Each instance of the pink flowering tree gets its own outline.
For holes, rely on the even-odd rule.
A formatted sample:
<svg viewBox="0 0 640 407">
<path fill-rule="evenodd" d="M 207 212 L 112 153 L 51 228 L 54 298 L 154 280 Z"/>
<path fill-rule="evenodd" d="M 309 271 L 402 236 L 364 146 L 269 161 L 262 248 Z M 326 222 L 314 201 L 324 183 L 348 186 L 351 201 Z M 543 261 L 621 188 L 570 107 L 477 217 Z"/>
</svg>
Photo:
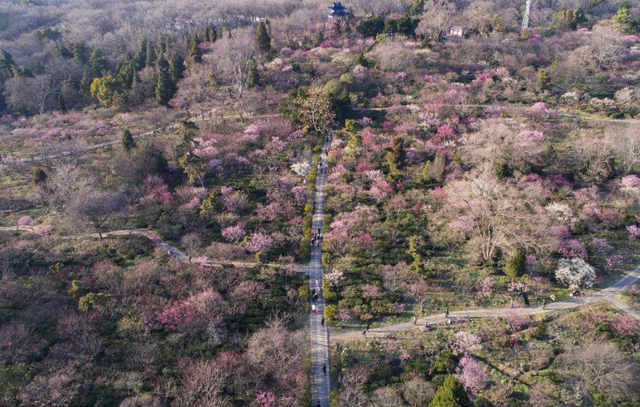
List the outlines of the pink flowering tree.
<svg viewBox="0 0 640 407">
<path fill-rule="evenodd" d="M 370 284 L 366 284 L 361 286 L 362 296 L 363 298 L 372 299 L 376 299 L 381 297 L 382 295 L 380 288 L 374 285 Z"/>
<path fill-rule="evenodd" d="M 278 404 L 274 395 L 270 392 L 259 392 L 256 396 L 255 400 L 255 404 L 259 407 L 278 407 Z"/>
<path fill-rule="evenodd" d="M 612 329 L 618 336 L 627 337 L 631 337 L 635 336 L 638 322 L 634 319 L 625 315 L 618 315 L 612 323 L 611 325 Z"/>
<path fill-rule="evenodd" d="M 245 230 L 243 225 L 239 224 L 234 226 L 230 226 L 222 230 L 222 236 L 228 241 L 234 243 L 238 243 L 245 235 Z"/>
<path fill-rule="evenodd" d="M 245 249 L 252 253 L 262 253 L 266 252 L 271 249 L 273 245 L 273 241 L 272 237 L 265 233 L 261 232 L 256 232 L 251 235 L 248 239 L 245 244 Z"/>
<path fill-rule="evenodd" d="M 488 374 L 476 360 L 465 355 L 460 361 L 458 366 L 456 369 L 456 373 L 461 384 L 468 390 L 476 392 L 482 389 L 486 386 L 488 378 Z"/>
<path fill-rule="evenodd" d="M 17 223 L 17 225 L 18 229 L 27 227 L 31 229 L 35 226 L 36 226 L 37 222 L 29 216 L 25 214 L 25 216 L 20 217 Z"/>
</svg>

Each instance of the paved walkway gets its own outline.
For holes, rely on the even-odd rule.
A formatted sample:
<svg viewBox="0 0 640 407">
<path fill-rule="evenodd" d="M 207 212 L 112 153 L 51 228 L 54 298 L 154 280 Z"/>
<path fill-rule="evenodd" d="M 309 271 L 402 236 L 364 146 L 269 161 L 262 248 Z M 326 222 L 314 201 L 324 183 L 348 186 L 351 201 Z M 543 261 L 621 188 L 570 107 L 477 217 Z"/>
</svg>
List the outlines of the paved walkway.
<svg viewBox="0 0 640 407">
<path fill-rule="evenodd" d="M 322 245 L 312 246 L 310 257 L 310 277 L 309 284 L 311 289 L 321 292 L 316 304 L 317 313 L 310 316 L 311 366 L 312 407 L 316 407 L 319 399 L 321 407 L 329 407 L 330 401 L 330 379 L 329 374 L 330 370 L 329 357 L 329 336 L 328 327 L 320 322 L 324 314 L 325 303 L 321 289 L 323 280 L 322 255 Z M 318 230 L 322 231 L 324 212 L 323 208 L 324 202 L 324 191 L 326 183 L 326 174 L 318 172 L 316 183 L 316 192 L 312 225 L 312 229 L 316 234 Z M 327 163 L 327 157 L 326 153 L 331 141 L 331 136 L 327 136 L 324 148 L 321 154 L 320 164 L 325 167 Z M 324 366 L 326 370 L 322 371 Z"/>
<path fill-rule="evenodd" d="M 585 296 L 547 304 L 544 310 L 540 307 L 502 308 L 486 308 L 457 311 L 451 311 L 449 317 L 453 319 L 460 318 L 508 317 L 512 315 L 534 315 L 575 308 L 584 305 L 602 301 L 608 302 L 617 307 L 629 315 L 640 320 L 640 313 L 639 313 L 616 298 L 625 288 L 640 280 L 640 265 L 637 268 L 610 286 L 600 291 Z M 433 324 L 446 322 L 445 314 L 438 314 L 419 319 L 415 325 L 411 322 L 405 322 L 372 329 L 368 330 L 367 337 L 381 337 L 407 330 L 424 328 L 426 323 Z M 361 331 L 336 331 L 331 334 L 332 339 L 337 341 L 357 339 L 362 337 Z"/>
<path fill-rule="evenodd" d="M 202 257 L 190 259 L 188 255 L 183 252 L 179 249 L 163 241 L 162 238 L 152 231 L 147 229 L 131 229 L 129 230 L 119 230 L 102 233 L 102 238 L 129 236 L 135 236 L 147 238 L 154 244 L 159 247 L 173 258 L 184 263 L 199 264 L 206 267 L 218 268 L 222 268 L 226 265 L 230 265 L 238 267 L 253 267 L 258 266 L 283 267 L 291 267 L 293 271 L 302 272 L 308 268 L 304 265 L 298 264 L 274 263 L 260 263 L 245 261 L 237 261 L 211 260 Z M 0 231 L 11 232 L 21 231 L 30 232 L 34 232 L 34 227 L 22 226 L 20 227 L 0 227 Z M 68 239 L 97 238 L 101 237 L 96 233 L 92 233 L 74 236 L 64 237 Z"/>
</svg>

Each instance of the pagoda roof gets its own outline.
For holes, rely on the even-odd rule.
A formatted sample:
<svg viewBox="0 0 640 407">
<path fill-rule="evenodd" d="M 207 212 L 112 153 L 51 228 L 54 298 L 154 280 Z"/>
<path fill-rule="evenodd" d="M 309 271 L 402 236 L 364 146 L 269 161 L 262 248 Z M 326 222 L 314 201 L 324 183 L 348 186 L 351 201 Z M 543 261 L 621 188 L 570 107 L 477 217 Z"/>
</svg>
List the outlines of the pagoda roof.
<svg viewBox="0 0 640 407">
<path fill-rule="evenodd" d="M 338 12 L 345 11 L 346 9 L 346 8 L 341 2 L 337 1 L 331 5 L 327 7 L 329 9 L 334 12 Z"/>
</svg>

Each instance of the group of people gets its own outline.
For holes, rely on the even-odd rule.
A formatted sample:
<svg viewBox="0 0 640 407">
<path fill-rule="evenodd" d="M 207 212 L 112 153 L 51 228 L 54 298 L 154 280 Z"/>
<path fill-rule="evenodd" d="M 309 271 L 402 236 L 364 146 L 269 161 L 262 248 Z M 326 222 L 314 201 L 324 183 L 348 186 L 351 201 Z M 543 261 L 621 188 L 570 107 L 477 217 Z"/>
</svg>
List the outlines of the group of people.
<svg viewBox="0 0 640 407">
<path fill-rule="evenodd" d="M 320 246 L 323 238 L 323 234 L 320 228 L 319 229 L 318 227 L 317 232 L 311 231 L 311 244 L 314 246 Z"/>
</svg>

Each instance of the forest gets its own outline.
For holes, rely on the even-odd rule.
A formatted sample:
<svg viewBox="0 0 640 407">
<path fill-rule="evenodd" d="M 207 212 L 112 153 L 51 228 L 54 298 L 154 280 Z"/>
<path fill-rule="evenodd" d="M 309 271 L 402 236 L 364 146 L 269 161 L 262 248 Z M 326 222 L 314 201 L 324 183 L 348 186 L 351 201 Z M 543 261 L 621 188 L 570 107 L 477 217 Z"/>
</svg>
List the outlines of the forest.
<svg viewBox="0 0 640 407">
<path fill-rule="evenodd" d="M 340 2 L 312 0 L 209 1 L 175 0 L 4 0 L 0 5 L 0 198 L 0 406 L 385 407 L 640 406 L 640 86 L 640 0 L 347 0 Z"/>
</svg>

